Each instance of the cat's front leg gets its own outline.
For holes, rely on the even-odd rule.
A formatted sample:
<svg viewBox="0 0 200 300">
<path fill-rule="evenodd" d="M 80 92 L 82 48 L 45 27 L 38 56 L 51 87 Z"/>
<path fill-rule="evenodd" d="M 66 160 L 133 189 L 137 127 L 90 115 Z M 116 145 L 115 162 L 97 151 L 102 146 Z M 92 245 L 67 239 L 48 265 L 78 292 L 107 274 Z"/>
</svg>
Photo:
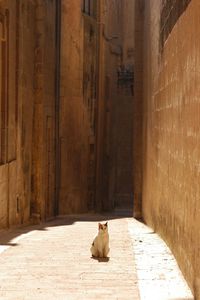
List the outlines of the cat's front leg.
<svg viewBox="0 0 200 300">
<path fill-rule="evenodd" d="M 102 258 L 104 257 L 102 248 L 101 250 L 97 251 L 99 252 L 99 257 Z"/>
<path fill-rule="evenodd" d="M 109 246 L 106 246 L 104 249 L 103 256 L 106 258 L 108 256 L 109 250 L 110 252 Z"/>
</svg>

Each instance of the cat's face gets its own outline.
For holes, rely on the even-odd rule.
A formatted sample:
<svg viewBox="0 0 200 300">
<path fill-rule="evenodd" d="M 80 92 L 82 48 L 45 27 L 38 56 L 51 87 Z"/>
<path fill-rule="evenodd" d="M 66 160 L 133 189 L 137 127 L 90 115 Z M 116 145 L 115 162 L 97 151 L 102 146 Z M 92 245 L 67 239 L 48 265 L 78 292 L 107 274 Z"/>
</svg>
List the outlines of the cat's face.
<svg viewBox="0 0 200 300">
<path fill-rule="evenodd" d="M 106 222 L 105 224 L 101 224 L 101 223 L 98 224 L 99 232 L 104 233 L 108 231 L 108 223 Z"/>
</svg>

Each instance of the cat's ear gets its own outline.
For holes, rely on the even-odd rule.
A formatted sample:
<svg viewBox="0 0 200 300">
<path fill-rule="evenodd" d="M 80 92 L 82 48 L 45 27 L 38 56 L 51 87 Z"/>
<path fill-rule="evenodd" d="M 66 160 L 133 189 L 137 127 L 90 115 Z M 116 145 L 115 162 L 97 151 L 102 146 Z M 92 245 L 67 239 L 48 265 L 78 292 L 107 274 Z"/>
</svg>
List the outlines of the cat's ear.
<svg viewBox="0 0 200 300">
<path fill-rule="evenodd" d="M 106 228 L 108 226 L 108 222 L 106 222 L 105 224 Z"/>
<path fill-rule="evenodd" d="M 102 224 L 100 223 L 98 223 L 98 226 L 99 230 L 102 229 Z"/>
</svg>

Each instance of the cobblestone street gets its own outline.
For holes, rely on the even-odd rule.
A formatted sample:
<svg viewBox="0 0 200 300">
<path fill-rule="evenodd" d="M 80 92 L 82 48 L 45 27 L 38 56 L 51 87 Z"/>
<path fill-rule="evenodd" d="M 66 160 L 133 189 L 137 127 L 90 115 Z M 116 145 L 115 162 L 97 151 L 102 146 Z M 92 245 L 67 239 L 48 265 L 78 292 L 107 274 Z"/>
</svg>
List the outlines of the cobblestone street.
<svg viewBox="0 0 200 300">
<path fill-rule="evenodd" d="M 29 300 L 36 299 L 40 300 L 47 299 L 68 300 L 73 299 L 117 299 L 126 300 L 130 299 L 169 300 L 189 300 L 193 299 L 169 250 L 156 234 L 152 234 L 152 230 L 132 218 L 113 216 L 83 215 L 61 217 L 45 224 L 22 228 L 7 232 L 1 232 L 0 245 L 0 263 L 1 267 L 0 278 L 0 300 Z M 110 259 L 95 260 L 91 258 L 89 249 L 94 236 L 96 235 L 98 221 L 108 220 L 110 239 Z"/>
</svg>

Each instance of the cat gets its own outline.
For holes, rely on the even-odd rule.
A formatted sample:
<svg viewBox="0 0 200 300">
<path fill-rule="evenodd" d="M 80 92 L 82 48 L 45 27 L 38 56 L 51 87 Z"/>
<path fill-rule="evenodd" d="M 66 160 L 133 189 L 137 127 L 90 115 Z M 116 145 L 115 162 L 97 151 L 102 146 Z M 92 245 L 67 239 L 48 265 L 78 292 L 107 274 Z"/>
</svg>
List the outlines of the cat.
<svg viewBox="0 0 200 300">
<path fill-rule="evenodd" d="M 93 257 L 106 258 L 109 252 L 109 239 L 108 228 L 108 224 L 107 222 L 104 224 L 99 223 L 98 226 L 98 234 L 95 238 L 93 242 L 90 250 Z"/>
</svg>

